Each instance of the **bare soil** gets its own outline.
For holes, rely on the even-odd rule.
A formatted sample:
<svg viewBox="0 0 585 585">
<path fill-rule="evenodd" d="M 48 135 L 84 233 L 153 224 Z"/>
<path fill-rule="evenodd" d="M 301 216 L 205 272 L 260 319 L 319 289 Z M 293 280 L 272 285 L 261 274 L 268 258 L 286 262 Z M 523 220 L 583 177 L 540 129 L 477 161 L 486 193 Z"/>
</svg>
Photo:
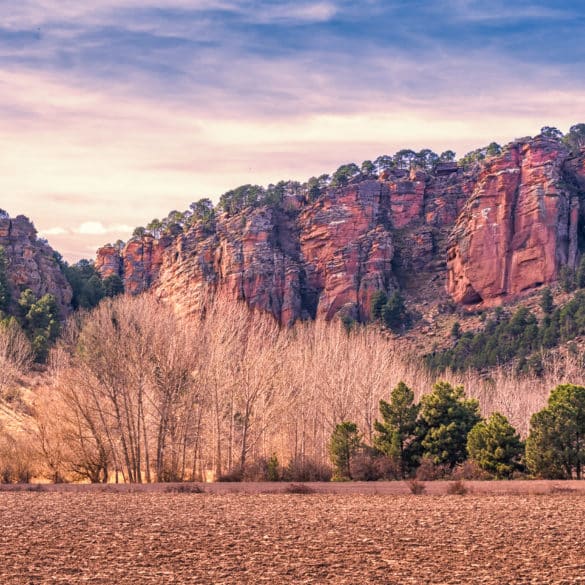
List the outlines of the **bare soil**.
<svg viewBox="0 0 585 585">
<path fill-rule="evenodd" d="M 309 494 L 290 494 L 290 484 L 218 484 L 202 486 L 205 493 L 188 493 L 192 487 L 170 486 L 49 486 L 33 492 L 30 488 L 0 490 L 0 583 L 33 585 L 49 583 L 142 584 L 190 583 L 205 584 L 283 583 L 392 584 L 585 584 L 585 482 L 465 482 L 466 495 L 445 495 L 449 482 L 426 483 L 426 495 L 410 495 L 407 484 L 393 482 L 378 484 L 309 484 Z"/>
</svg>

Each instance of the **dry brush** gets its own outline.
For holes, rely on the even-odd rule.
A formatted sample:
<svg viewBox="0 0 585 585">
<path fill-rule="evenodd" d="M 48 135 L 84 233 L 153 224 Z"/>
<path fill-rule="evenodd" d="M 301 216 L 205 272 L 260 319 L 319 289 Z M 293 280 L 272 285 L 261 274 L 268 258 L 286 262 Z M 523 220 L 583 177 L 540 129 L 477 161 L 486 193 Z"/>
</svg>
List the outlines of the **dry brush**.
<svg viewBox="0 0 585 585">
<path fill-rule="evenodd" d="M 418 399 L 433 386 L 434 378 L 417 360 L 406 355 L 399 339 L 391 339 L 373 327 L 357 328 L 349 332 L 338 322 L 300 323 L 290 329 L 282 329 L 269 317 L 249 310 L 244 304 L 217 302 L 192 319 L 177 318 L 170 307 L 145 294 L 137 298 L 123 297 L 104 301 L 90 313 L 73 316 L 62 339 L 52 355 L 53 387 L 38 395 L 33 442 L 45 463 L 45 474 L 56 481 L 66 478 L 136 482 L 198 480 L 224 476 L 244 477 L 247 468 L 276 454 L 281 465 L 289 462 L 297 469 L 328 464 L 327 443 L 335 424 L 345 420 L 356 421 L 365 440 L 370 443 L 381 397 L 387 399 L 391 390 L 401 379 L 414 389 Z M 449 382 L 464 384 L 467 394 L 479 398 L 485 415 L 497 410 L 503 413 L 525 435 L 530 415 L 544 406 L 550 388 L 565 379 L 580 383 L 583 375 L 569 358 L 557 358 L 549 364 L 543 379 L 518 378 L 500 368 L 488 378 L 473 373 L 444 375 Z"/>
</svg>

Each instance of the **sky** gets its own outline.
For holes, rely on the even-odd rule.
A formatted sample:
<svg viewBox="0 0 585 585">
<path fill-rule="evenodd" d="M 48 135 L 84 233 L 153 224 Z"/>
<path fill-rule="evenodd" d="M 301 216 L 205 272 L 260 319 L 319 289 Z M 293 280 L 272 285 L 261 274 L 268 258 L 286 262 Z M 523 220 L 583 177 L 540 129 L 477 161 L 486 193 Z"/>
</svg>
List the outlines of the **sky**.
<svg viewBox="0 0 585 585">
<path fill-rule="evenodd" d="M 564 131 L 577 122 L 585 122 L 585 4 L 580 0 L 490 0 L 301 0 L 280 2 L 259 0 L 0 0 L 0 206 L 14 216 L 24 213 L 33 220 L 40 234 L 70 261 L 93 257 L 100 244 L 130 237 L 132 230 L 204 196 L 216 201 L 222 192 L 247 182 L 265 185 L 284 179 L 306 180 L 352 161 L 356 163 L 405 148 L 453 149 L 460 155 L 494 140 L 502 144 L 519 137 L 537 134 L 542 125 L 553 125 Z"/>
</svg>

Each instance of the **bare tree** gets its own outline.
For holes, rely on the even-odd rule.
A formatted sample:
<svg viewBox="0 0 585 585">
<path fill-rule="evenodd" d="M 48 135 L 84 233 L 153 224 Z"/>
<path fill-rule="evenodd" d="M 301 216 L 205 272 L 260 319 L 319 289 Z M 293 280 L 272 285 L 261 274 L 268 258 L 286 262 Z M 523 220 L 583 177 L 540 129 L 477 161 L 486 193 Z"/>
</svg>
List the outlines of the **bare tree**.
<svg viewBox="0 0 585 585">
<path fill-rule="evenodd" d="M 32 361 L 32 351 L 28 340 L 14 319 L 11 319 L 4 323 L 0 323 L 0 395 L 22 375 L 28 371 Z"/>
<path fill-rule="evenodd" d="M 112 471 L 121 473 L 125 480 L 138 483 L 151 480 L 180 479 L 187 465 L 187 442 L 193 438 L 192 430 L 185 428 L 184 419 L 194 420 L 193 411 L 199 399 L 194 395 L 199 391 L 193 374 L 196 358 L 190 327 L 180 323 L 170 308 L 145 295 L 139 298 L 121 297 L 103 302 L 93 311 L 77 322 L 72 322 L 54 359 L 56 370 L 56 388 L 68 410 L 69 429 L 80 458 L 75 471 L 94 481 L 106 481 Z"/>
<path fill-rule="evenodd" d="M 279 327 L 271 317 L 252 311 L 242 303 L 219 299 L 205 304 L 205 310 L 190 316 L 177 316 L 170 307 L 149 296 L 109 298 L 90 313 L 74 315 L 67 326 L 62 340 L 51 356 L 54 386 L 37 405 L 35 440 L 45 462 L 46 474 L 56 480 L 68 476 L 102 482 L 114 478 L 130 482 L 200 479 L 212 470 L 216 476 L 243 471 L 252 463 L 276 453 L 280 462 L 328 464 L 327 442 L 335 425 L 345 420 L 354 421 L 367 441 L 371 441 L 380 398 L 388 399 L 391 389 L 402 380 L 414 390 L 417 399 L 430 390 L 436 378 L 399 344 L 373 327 L 356 328 L 348 333 L 339 322 L 300 323 L 289 329 Z M 464 384 L 467 394 L 480 400 L 484 416 L 500 410 L 522 432 L 526 431 L 530 414 L 544 406 L 548 392 L 559 380 L 568 379 L 576 383 L 585 382 L 580 362 L 569 355 L 545 359 L 544 378 L 519 378 L 504 369 L 495 370 L 488 380 L 475 373 L 444 373 L 442 377 L 453 384 Z"/>
</svg>

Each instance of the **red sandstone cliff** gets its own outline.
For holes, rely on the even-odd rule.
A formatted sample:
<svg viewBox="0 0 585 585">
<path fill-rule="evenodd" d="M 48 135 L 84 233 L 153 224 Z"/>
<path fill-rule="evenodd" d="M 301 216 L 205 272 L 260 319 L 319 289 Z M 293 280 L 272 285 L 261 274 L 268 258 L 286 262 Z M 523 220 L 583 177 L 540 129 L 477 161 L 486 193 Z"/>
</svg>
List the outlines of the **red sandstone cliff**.
<svg viewBox="0 0 585 585">
<path fill-rule="evenodd" d="M 110 245 L 99 250 L 96 265 L 102 275 L 118 274 L 123 277 L 127 291 L 134 294 L 150 289 L 182 311 L 190 311 L 211 294 L 245 301 L 252 307 L 271 312 L 281 323 L 288 324 L 299 318 L 320 317 L 331 319 L 338 311 L 360 319 L 367 318 L 372 294 L 381 289 L 390 292 L 398 286 L 406 288 L 407 295 L 438 300 L 448 294 L 458 303 L 497 302 L 556 279 L 560 265 L 575 266 L 579 255 L 578 238 L 584 214 L 580 202 L 585 194 L 585 164 L 582 157 L 570 158 L 561 142 L 539 137 L 510 144 L 503 153 L 471 168 L 434 176 L 420 171 L 385 173 L 377 180 L 360 180 L 340 189 L 330 189 L 313 203 L 293 202 L 286 210 L 271 207 L 251 208 L 231 217 L 226 214 L 218 215 L 212 230 L 197 225 L 176 236 L 157 239 L 147 236 L 131 239 L 120 253 Z"/>
<path fill-rule="evenodd" d="M 563 181 L 563 168 L 569 152 L 556 141 L 538 137 L 531 141 L 513 143 L 498 157 L 490 160 L 485 164 L 474 190 L 461 213 L 451 234 L 447 263 L 448 268 L 447 289 L 456 302 L 471 303 L 481 301 L 498 302 L 508 296 L 513 296 L 542 284 L 553 282 L 557 277 L 559 267 L 563 265 L 575 266 L 578 252 L 579 195 Z"/>
<path fill-rule="evenodd" d="M 49 293 L 55 297 L 63 317 L 70 311 L 72 294 L 71 288 L 59 266 L 52 249 L 45 241 L 38 239 L 36 230 L 31 222 L 24 216 L 20 215 L 15 218 L 0 217 L 0 246 L 4 248 L 7 260 L 7 279 L 10 289 L 14 310 L 21 292 L 30 288 L 37 298 Z"/>
</svg>

